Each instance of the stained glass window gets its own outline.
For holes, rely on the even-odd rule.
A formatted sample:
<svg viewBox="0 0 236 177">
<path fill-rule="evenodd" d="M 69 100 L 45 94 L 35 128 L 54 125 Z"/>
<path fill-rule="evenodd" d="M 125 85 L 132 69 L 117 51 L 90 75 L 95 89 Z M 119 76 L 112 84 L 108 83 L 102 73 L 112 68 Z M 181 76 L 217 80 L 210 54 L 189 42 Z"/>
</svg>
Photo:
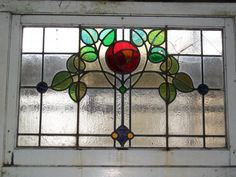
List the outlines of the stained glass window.
<svg viewBox="0 0 236 177">
<path fill-rule="evenodd" d="M 196 29 L 166 28 L 84 27 L 79 27 L 24 27 L 23 32 L 22 57 L 17 143 L 17 147 L 68 147 L 77 149 L 90 147 L 97 148 L 221 148 L 226 147 L 224 88 L 223 52 L 222 29 Z"/>
</svg>

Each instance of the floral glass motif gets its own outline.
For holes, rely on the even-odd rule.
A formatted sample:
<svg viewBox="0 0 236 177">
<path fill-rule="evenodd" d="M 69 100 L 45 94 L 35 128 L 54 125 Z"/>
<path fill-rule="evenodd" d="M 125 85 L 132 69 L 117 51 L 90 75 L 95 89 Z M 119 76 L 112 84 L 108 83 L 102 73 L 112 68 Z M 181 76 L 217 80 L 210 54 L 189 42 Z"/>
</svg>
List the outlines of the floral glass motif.
<svg viewBox="0 0 236 177">
<path fill-rule="evenodd" d="M 67 62 L 67 71 L 60 71 L 55 75 L 51 84 L 50 88 L 57 91 L 62 91 L 68 89 L 69 95 L 73 101 L 78 102 L 85 96 L 87 88 L 86 84 L 80 80 L 87 74 L 91 72 L 101 72 L 111 85 L 123 95 L 130 89 L 132 89 L 142 76 L 143 73 L 148 72 L 160 75 L 163 79 L 163 83 L 160 83 L 159 92 L 162 99 L 168 104 L 174 101 L 178 90 L 182 92 L 190 92 L 194 90 L 192 79 L 187 73 L 179 72 L 179 64 L 175 57 L 168 54 L 165 48 L 160 45 L 166 42 L 166 37 L 165 30 L 155 29 L 146 34 L 145 30 L 139 29 L 135 29 L 131 31 L 132 37 L 132 41 L 119 41 L 115 40 L 115 29 L 105 29 L 98 33 L 94 28 L 84 28 L 82 31 L 82 40 L 85 45 L 81 48 L 79 53 L 71 56 Z M 105 56 L 106 63 L 111 71 L 105 71 L 100 62 L 100 71 L 86 71 L 84 68 L 92 62 L 101 60 L 99 56 L 99 49 L 101 45 L 108 46 Z M 155 71 L 146 70 L 146 63 L 141 72 L 135 72 L 135 70 L 138 66 L 140 61 L 140 53 L 138 47 L 144 46 L 147 50 L 146 62 L 150 62 L 154 64 L 161 63 L 159 69 Z M 135 135 L 123 124 L 110 135 L 115 140 L 117 140 L 123 147 L 127 140 L 132 139 Z M 45 83 L 40 83 L 37 88 L 41 93 L 45 92 L 47 87 Z M 121 87 L 116 87 L 107 76 L 108 75 L 113 77 L 120 83 Z M 136 74 L 138 77 L 134 83 L 129 87 L 126 86 L 128 81 L 132 79 Z M 130 74 L 126 79 L 121 79 L 115 75 L 118 74 L 123 75 Z M 96 43 L 100 40 L 101 42 L 97 48 Z M 146 43 L 150 45 L 149 49 Z M 123 120 L 124 116 L 122 116 Z"/>
<path fill-rule="evenodd" d="M 92 74 L 98 75 L 107 81 L 108 86 L 120 94 L 120 100 L 121 118 L 121 124 L 116 126 L 110 133 L 110 138 L 119 143 L 121 147 L 126 147 L 127 142 L 135 141 L 136 133 L 132 131 L 131 127 L 125 123 L 127 115 L 125 115 L 125 107 L 127 103 L 125 103 L 126 96 L 142 82 L 147 81 L 146 75 L 151 76 L 158 79 L 153 82 L 153 89 L 158 90 L 159 96 L 165 104 L 168 115 L 168 107 L 174 102 L 178 94 L 185 94 L 197 91 L 203 97 L 208 94 L 209 88 L 207 84 L 203 82 L 195 88 L 191 76 L 186 72 L 181 71 L 179 60 L 176 56 L 168 52 L 167 28 L 156 28 L 147 30 L 139 28 L 129 28 L 129 40 L 124 37 L 118 38 L 118 28 L 93 28 L 87 27 L 85 28 L 80 28 L 80 39 L 79 52 L 71 54 L 66 61 L 66 69 L 57 71 L 52 79 L 51 83 L 48 83 L 43 80 L 36 85 L 36 90 L 42 95 L 46 93 L 50 90 L 61 92 L 67 91 L 70 98 L 74 103 L 79 105 L 86 95 L 89 89 L 88 84 L 89 80 L 83 79 Z M 98 67 L 93 70 L 92 63 L 97 63 Z M 120 29 L 124 33 L 125 29 Z M 168 148 L 168 142 L 165 147 Z M 169 131 L 167 126 L 167 132 Z"/>
</svg>

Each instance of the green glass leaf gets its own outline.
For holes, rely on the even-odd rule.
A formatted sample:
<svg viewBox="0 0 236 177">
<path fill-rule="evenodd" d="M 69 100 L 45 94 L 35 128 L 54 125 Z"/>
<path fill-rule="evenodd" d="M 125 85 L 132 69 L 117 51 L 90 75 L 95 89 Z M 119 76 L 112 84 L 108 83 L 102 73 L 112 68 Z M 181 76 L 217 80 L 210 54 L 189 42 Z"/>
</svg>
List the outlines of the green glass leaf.
<svg viewBox="0 0 236 177">
<path fill-rule="evenodd" d="M 90 46 L 83 46 L 85 47 L 81 48 L 80 53 L 81 60 L 82 59 L 85 61 L 90 62 L 94 62 L 97 58 L 97 54 L 95 48 L 94 48 Z"/>
<path fill-rule="evenodd" d="M 154 46 L 158 46 L 164 43 L 165 41 L 165 32 L 162 30 L 155 30 L 151 31 L 148 35 L 148 40 L 150 44 Z"/>
<path fill-rule="evenodd" d="M 82 29 L 81 37 L 83 42 L 84 43 L 90 45 L 95 44 L 98 40 L 98 34 L 96 30 L 92 28 L 85 28 L 87 29 Z"/>
<path fill-rule="evenodd" d="M 68 71 L 69 71 L 73 73 L 79 71 L 83 71 L 86 67 L 85 63 L 83 62 L 85 61 L 80 60 L 80 59 L 78 54 L 75 54 L 71 55 L 67 61 L 67 67 Z"/>
<path fill-rule="evenodd" d="M 105 46 L 108 46 L 112 44 L 114 42 L 115 38 L 115 31 L 112 29 L 105 29 L 103 30 L 102 30 L 99 36 L 99 39 L 103 42 L 101 43 Z"/>
<path fill-rule="evenodd" d="M 175 88 L 173 84 L 168 83 L 164 83 L 162 84 L 161 84 L 159 89 L 159 93 L 161 97 L 165 102 L 169 104 L 175 100 L 176 96 L 177 93 Z"/>
<path fill-rule="evenodd" d="M 69 89 L 69 94 L 72 100 L 76 102 L 80 101 L 85 95 L 87 90 L 87 87 L 85 83 L 83 82 L 76 82 L 72 84 L 71 85 Z"/>
<path fill-rule="evenodd" d="M 52 89 L 58 91 L 62 91 L 67 89 L 70 85 L 72 83 L 72 79 L 71 74 L 67 71 L 62 71 L 60 72 L 59 72 L 54 76 L 51 86 Z"/>
<path fill-rule="evenodd" d="M 167 56 L 169 57 L 166 59 L 167 60 L 163 62 L 160 67 L 161 71 L 165 72 L 169 72 L 171 74 L 176 74 L 179 70 L 179 64 L 177 60 L 176 61 L 175 57 L 171 56 Z"/>
<path fill-rule="evenodd" d="M 165 49 L 161 47 L 156 47 L 152 48 L 150 53 L 148 57 L 149 61 L 154 63 L 158 63 L 162 61 L 166 58 L 167 53 Z"/>
<path fill-rule="evenodd" d="M 147 35 L 144 30 L 138 29 L 134 29 L 132 32 L 132 41 L 135 45 L 139 47 L 142 46 L 147 39 Z"/>
<path fill-rule="evenodd" d="M 173 83 L 176 88 L 177 89 L 182 92 L 190 92 L 194 90 L 194 88 L 193 83 L 191 78 L 188 74 L 181 72 L 182 73 L 177 73 L 174 79 L 173 78 Z"/>
</svg>

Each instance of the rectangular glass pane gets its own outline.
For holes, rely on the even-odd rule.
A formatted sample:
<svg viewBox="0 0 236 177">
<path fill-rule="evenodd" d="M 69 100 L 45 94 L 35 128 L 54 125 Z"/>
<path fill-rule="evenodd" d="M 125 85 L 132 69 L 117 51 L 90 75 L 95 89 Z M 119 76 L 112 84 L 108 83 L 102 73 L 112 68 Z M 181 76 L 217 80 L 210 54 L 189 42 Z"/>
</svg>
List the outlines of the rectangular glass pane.
<svg viewBox="0 0 236 177">
<path fill-rule="evenodd" d="M 85 146 L 83 147 L 112 147 L 114 143 L 112 138 L 110 137 L 95 137 L 89 136 L 83 137 L 85 136 L 80 136 L 79 139 L 79 146 L 81 147 Z"/>
<path fill-rule="evenodd" d="M 61 55 L 57 54 L 59 55 L 45 55 L 44 60 L 44 82 L 48 83 L 48 85 L 50 85 L 52 81 L 55 74 L 60 71 L 65 71 L 67 70 L 66 65 L 67 59 L 72 55 Z"/>
<path fill-rule="evenodd" d="M 183 56 L 179 57 L 175 57 L 178 59 L 180 67 L 179 70 L 179 72 L 184 72 L 188 74 L 191 78 L 193 82 L 194 87 L 196 88 L 202 83 L 201 66 L 201 57 L 186 56 Z"/>
<path fill-rule="evenodd" d="M 70 146 L 75 146 L 76 144 L 76 137 L 72 136 L 42 136 L 41 139 L 41 146 L 58 146 L 62 147 L 65 146 L 63 147 Z"/>
<path fill-rule="evenodd" d="M 19 116 L 19 125 L 18 132 L 21 133 L 38 133 L 39 131 L 39 127 L 40 109 L 40 95 L 37 91 L 36 89 L 21 89 L 20 95 L 21 95 L 20 99 Z"/>
<path fill-rule="evenodd" d="M 160 98 L 158 90 L 149 90 L 133 89 L 132 92 L 132 108 L 131 106 L 132 112 L 131 116 L 132 120 L 132 131 L 136 134 L 164 134 L 166 130 L 166 125 L 165 102 Z"/>
<path fill-rule="evenodd" d="M 43 40 L 43 28 L 27 27 L 26 26 L 23 30 L 23 42 L 22 51 L 25 52 L 42 52 Z"/>
<path fill-rule="evenodd" d="M 202 126 L 202 99 L 200 94 L 196 91 L 189 93 L 182 93 L 178 92 L 177 95 L 176 99 L 169 106 L 169 133 L 174 135 L 177 134 L 196 135 L 200 135 L 203 133 Z"/>
<path fill-rule="evenodd" d="M 114 91 L 110 89 L 98 89 L 100 90 L 92 89 L 88 89 L 86 94 L 84 98 L 81 100 L 80 105 L 79 126 L 79 132 L 82 134 L 110 134 L 113 132 L 114 126 L 114 101 L 113 97 Z"/>
<path fill-rule="evenodd" d="M 168 30 L 168 52 L 171 54 L 201 54 L 201 46 L 200 31 L 198 30 Z"/>
<path fill-rule="evenodd" d="M 77 131 L 77 104 L 72 101 L 69 96 L 67 91 L 56 92 L 56 91 L 49 90 L 44 94 L 42 104 L 42 133 L 53 133 L 51 134 L 60 133 L 76 133 Z"/>
<path fill-rule="evenodd" d="M 166 138 L 160 137 L 135 137 L 132 141 L 132 146 L 135 147 L 166 147 Z"/>
<path fill-rule="evenodd" d="M 18 136 L 18 146 L 38 146 L 39 139 L 38 136 Z"/>
<path fill-rule="evenodd" d="M 46 28 L 45 31 L 45 52 L 56 52 L 63 53 L 78 52 L 79 33 L 79 29 L 77 28 Z"/>
<path fill-rule="evenodd" d="M 41 81 L 42 63 L 42 57 L 41 55 L 37 55 L 31 54 L 33 55 L 22 55 L 22 59 L 21 78 L 21 85 L 24 86 L 35 86 Z"/>
<path fill-rule="evenodd" d="M 208 30 L 210 31 L 204 31 L 202 32 L 203 44 L 203 54 L 206 55 L 222 55 L 222 32 L 220 31 L 212 31 Z"/>
<path fill-rule="evenodd" d="M 209 135 L 225 135 L 225 125 L 224 106 L 224 92 L 222 91 L 209 91 L 207 95 L 205 95 L 205 116 L 206 134 Z"/>
<path fill-rule="evenodd" d="M 226 145 L 225 138 L 213 137 L 208 137 L 210 138 L 206 138 L 206 147 L 210 148 L 214 148 L 217 147 L 222 148 L 226 147 Z"/>
<path fill-rule="evenodd" d="M 125 127 L 126 125 L 129 129 L 130 125 L 130 110 L 131 112 L 130 107 L 130 94 L 129 89 L 124 95 L 124 121 Z"/>
<path fill-rule="evenodd" d="M 185 147 L 183 148 L 188 147 L 203 147 L 203 138 L 191 137 L 170 137 L 169 140 L 169 147 Z"/>
<path fill-rule="evenodd" d="M 222 57 L 205 57 L 203 58 L 204 64 L 204 81 L 206 85 L 208 85 L 209 88 L 222 89 L 224 88 L 223 77 L 224 77 L 223 66 L 223 61 Z"/>
</svg>

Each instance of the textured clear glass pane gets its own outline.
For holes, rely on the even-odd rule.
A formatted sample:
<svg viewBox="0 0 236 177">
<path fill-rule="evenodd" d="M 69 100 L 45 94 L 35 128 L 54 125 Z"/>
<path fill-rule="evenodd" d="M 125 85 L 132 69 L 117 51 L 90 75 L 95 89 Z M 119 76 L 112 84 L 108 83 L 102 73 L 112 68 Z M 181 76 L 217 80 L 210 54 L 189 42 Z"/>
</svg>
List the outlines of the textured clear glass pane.
<svg viewBox="0 0 236 177">
<path fill-rule="evenodd" d="M 116 128 L 118 128 L 121 124 L 121 116 L 122 118 L 121 111 L 122 107 L 121 106 L 121 101 L 122 103 L 121 99 L 121 95 L 117 90 L 116 95 Z"/>
<path fill-rule="evenodd" d="M 212 148 L 219 147 L 223 147 L 221 148 L 226 147 L 226 145 L 225 138 L 211 137 L 207 138 L 206 139 L 206 147 Z"/>
<path fill-rule="evenodd" d="M 124 121 L 125 127 L 126 125 L 129 129 L 130 125 L 130 116 L 131 118 L 130 113 L 131 113 L 130 110 L 131 112 L 130 107 L 130 91 L 127 91 L 124 95 Z"/>
<path fill-rule="evenodd" d="M 67 70 L 66 65 L 67 59 L 71 56 L 69 55 L 45 55 L 44 64 L 44 81 L 50 85 L 52 81 L 55 74 L 60 71 Z"/>
<path fill-rule="evenodd" d="M 132 86 L 135 83 L 134 88 L 159 88 L 160 85 L 165 81 L 163 77 L 160 75 L 156 73 L 145 73 L 141 76 L 140 80 L 139 77 L 141 75 L 134 76 L 136 77 L 132 77 Z M 139 78 L 138 82 L 136 82 L 137 80 L 137 78 L 138 80 Z"/>
<path fill-rule="evenodd" d="M 169 140 L 169 147 L 203 147 L 203 138 L 191 137 L 170 137 Z"/>
<path fill-rule="evenodd" d="M 166 147 L 166 138 L 160 137 L 134 137 L 131 142 L 132 142 L 132 147 Z"/>
<path fill-rule="evenodd" d="M 201 73 L 201 58 L 199 57 L 187 56 L 184 56 L 180 57 L 175 57 L 178 59 L 180 67 L 179 70 L 179 72 L 184 72 L 188 74 L 192 79 L 195 88 L 199 87 L 197 86 L 202 83 L 201 78 L 202 78 Z"/>
<path fill-rule="evenodd" d="M 90 72 L 92 73 L 89 73 L 85 75 L 81 78 L 81 81 L 85 82 L 88 87 L 105 87 L 110 88 L 112 87 L 110 83 L 108 82 L 110 81 L 113 85 L 114 83 L 114 79 L 109 76 L 108 77 L 109 81 L 106 78 L 103 73 L 94 72 Z"/>
<path fill-rule="evenodd" d="M 80 133 L 95 134 L 110 134 L 113 132 L 114 126 L 114 101 L 113 97 L 115 92 L 111 89 L 97 89 L 99 90 L 92 89 L 88 89 L 86 94 L 84 98 L 81 100 L 80 105 L 80 116 L 79 114 Z"/>
<path fill-rule="evenodd" d="M 211 135 L 224 135 L 225 133 L 225 125 L 224 106 L 224 92 L 222 91 L 209 91 L 207 95 L 205 95 L 205 118 L 206 130 L 206 134 Z"/>
<path fill-rule="evenodd" d="M 204 31 L 202 32 L 203 38 L 203 54 L 206 55 L 222 55 L 222 32 L 220 31 Z"/>
<path fill-rule="evenodd" d="M 38 28 L 28 27 L 23 29 L 23 52 L 42 52 L 43 40 L 43 28 Z"/>
<path fill-rule="evenodd" d="M 177 95 L 176 99 L 169 105 L 169 133 L 171 134 L 175 134 L 198 135 L 202 134 L 202 99 L 200 94 L 196 91 L 189 93 L 182 93 L 178 92 Z"/>
<path fill-rule="evenodd" d="M 18 136 L 18 146 L 38 146 L 38 142 L 39 142 L 38 136 Z"/>
<path fill-rule="evenodd" d="M 95 137 L 89 136 L 83 137 L 85 136 L 80 136 L 79 139 L 79 146 L 83 147 L 83 146 L 87 147 L 85 146 L 94 147 L 98 146 L 101 147 L 112 147 L 114 143 L 113 139 L 110 137 Z"/>
<path fill-rule="evenodd" d="M 117 36 L 116 37 L 117 41 L 122 40 L 123 40 L 123 30 L 121 29 L 117 29 Z"/>
<path fill-rule="evenodd" d="M 19 118 L 19 125 L 18 129 L 19 133 L 38 133 L 39 131 L 39 126 L 40 108 L 40 94 L 35 90 L 37 89 L 21 89 L 20 95 L 20 99 Z"/>
<path fill-rule="evenodd" d="M 40 55 L 22 55 L 22 61 L 21 78 L 21 85 L 24 86 L 36 86 L 41 80 L 42 62 L 42 56 Z"/>
<path fill-rule="evenodd" d="M 69 96 L 67 91 L 63 91 L 59 92 L 51 90 L 49 90 L 44 94 L 43 98 L 42 119 L 42 133 L 76 133 L 77 129 L 77 104 L 71 100 L 70 96 Z"/>
<path fill-rule="evenodd" d="M 46 28 L 45 31 L 45 52 L 59 52 L 63 53 L 74 52 L 78 52 L 79 31 L 79 29 L 77 28 Z"/>
<path fill-rule="evenodd" d="M 165 102 L 160 98 L 158 90 L 149 90 L 133 89 L 132 92 L 132 117 L 131 115 L 132 121 L 132 131 L 136 134 L 163 134 L 165 133 L 166 123 Z"/>
<path fill-rule="evenodd" d="M 201 54 L 200 31 L 194 30 L 168 30 L 168 53 L 173 54 Z"/>
<path fill-rule="evenodd" d="M 146 61 L 147 55 L 147 51 L 145 46 L 141 46 L 143 47 L 139 47 L 138 49 L 140 53 L 140 59 L 139 64 L 133 73 L 135 73 L 143 71 L 143 69 L 145 65 L 147 60 Z M 158 68 L 159 64 L 154 64 L 150 62 L 148 62 L 147 61 L 146 70 L 150 70 L 150 68 L 153 70 L 157 70 L 159 67 Z"/>
<path fill-rule="evenodd" d="M 41 146 L 75 146 L 76 144 L 76 137 L 72 136 L 42 136 L 41 139 Z"/>
<path fill-rule="evenodd" d="M 97 60 L 93 62 L 87 62 L 85 63 L 86 65 L 85 71 L 86 69 L 86 71 L 97 70 L 101 70 L 100 67 L 98 60 Z M 102 65 L 102 66 L 106 65 L 105 61 Z M 105 60 L 104 56 L 99 56 L 104 58 L 102 60 L 104 59 Z"/>
<path fill-rule="evenodd" d="M 214 88 L 223 89 L 224 86 L 223 81 L 223 59 L 220 57 L 205 57 L 204 59 L 203 57 L 204 65 L 204 80 L 205 84 L 207 84 L 209 88 Z"/>
<path fill-rule="evenodd" d="M 124 29 L 124 40 L 129 41 L 130 39 L 130 29 Z"/>
<path fill-rule="evenodd" d="M 110 69 L 107 64 L 105 57 L 106 53 L 108 49 L 109 48 L 102 45 L 100 49 L 99 54 L 100 60 L 96 60 L 95 62 L 86 63 L 86 70 L 101 70 L 101 65 L 102 67 L 102 69 L 107 72 L 112 73 L 114 73 L 114 71 L 110 70 Z"/>
</svg>

